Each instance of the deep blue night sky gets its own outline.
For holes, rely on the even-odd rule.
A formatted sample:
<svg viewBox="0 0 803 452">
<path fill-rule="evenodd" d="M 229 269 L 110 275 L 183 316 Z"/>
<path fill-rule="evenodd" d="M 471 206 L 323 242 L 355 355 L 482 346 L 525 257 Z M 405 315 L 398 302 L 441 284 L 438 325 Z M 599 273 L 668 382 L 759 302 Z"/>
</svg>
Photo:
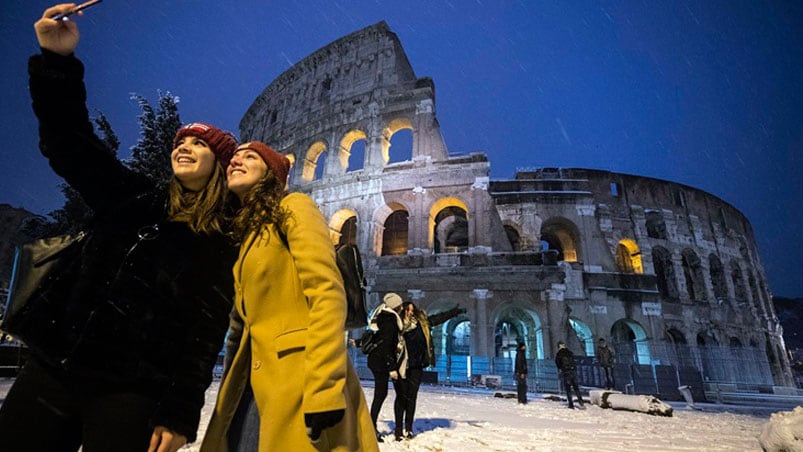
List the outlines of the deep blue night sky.
<svg viewBox="0 0 803 452">
<path fill-rule="evenodd" d="M 803 2 L 732 1 L 558 2 L 465 0 L 361 1 L 306 1 L 106 0 L 78 19 L 82 34 L 77 54 L 86 63 L 90 110 L 105 112 L 122 142 L 122 158 L 137 139 L 139 109 L 128 93 L 136 92 L 156 101 L 158 89 L 179 96 L 182 120 L 205 120 L 234 131 L 250 103 L 276 76 L 317 49 L 360 28 L 385 20 L 399 37 L 417 76 L 431 76 L 436 84 L 438 116 L 450 153 L 486 151 L 492 164 L 492 179 L 512 178 L 517 167 L 577 167 L 603 169 L 681 182 L 714 194 L 740 209 L 752 222 L 772 293 L 784 296 L 803 296 L 803 247 L 798 240 L 803 228 L 803 75 Z M 26 58 L 39 50 L 31 26 L 50 2 L 38 0 L 4 0 L 0 6 L 0 46 L 3 58 L 0 133 L 0 202 L 45 214 L 63 203 L 57 187 L 59 182 L 37 151 L 36 121 L 28 103 Z"/>
</svg>

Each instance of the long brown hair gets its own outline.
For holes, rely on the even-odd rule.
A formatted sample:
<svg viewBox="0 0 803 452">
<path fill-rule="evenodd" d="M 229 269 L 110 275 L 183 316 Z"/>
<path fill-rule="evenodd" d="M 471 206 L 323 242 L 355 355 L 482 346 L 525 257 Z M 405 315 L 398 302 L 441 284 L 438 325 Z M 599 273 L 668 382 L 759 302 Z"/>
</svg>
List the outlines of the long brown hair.
<svg viewBox="0 0 803 452">
<path fill-rule="evenodd" d="M 173 221 L 186 222 L 193 232 L 201 234 L 223 233 L 223 229 L 226 200 L 228 192 L 223 171 L 220 165 L 215 164 L 210 179 L 202 190 L 195 192 L 185 189 L 180 183 L 175 176 L 171 180 L 169 186 L 168 212 L 169 218 Z"/>
<path fill-rule="evenodd" d="M 257 230 L 265 225 L 273 224 L 278 226 L 282 224 L 289 214 L 280 204 L 285 194 L 285 184 L 273 175 L 273 171 L 269 168 L 265 176 L 252 187 L 245 195 L 242 200 L 242 206 L 232 220 L 232 235 L 236 241 L 241 242 L 252 232 Z"/>
</svg>

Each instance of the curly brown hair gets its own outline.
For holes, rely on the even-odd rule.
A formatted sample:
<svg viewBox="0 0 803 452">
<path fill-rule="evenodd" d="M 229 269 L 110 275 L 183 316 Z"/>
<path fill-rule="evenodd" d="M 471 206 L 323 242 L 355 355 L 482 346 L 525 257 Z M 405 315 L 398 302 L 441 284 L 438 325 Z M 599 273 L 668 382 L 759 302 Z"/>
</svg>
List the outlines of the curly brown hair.
<svg viewBox="0 0 803 452">
<path fill-rule="evenodd" d="M 222 168 L 216 164 L 208 182 L 202 190 L 195 192 L 185 189 L 174 175 L 169 184 L 168 214 L 171 221 L 186 222 L 192 231 L 199 234 L 222 233 L 226 222 L 225 211 L 228 193 Z"/>
<path fill-rule="evenodd" d="M 275 177 L 272 170 L 268 169 L 266 175 L 250 188 L 242 199 L 242 205 L 232 220 L 231 226 L 233 238 L 238 242 L 244 241 L 250 233 L 266 225 L 282 225 L 289 214 L 280 204 L 286 193 L 285 184 Z"/>
</svg>

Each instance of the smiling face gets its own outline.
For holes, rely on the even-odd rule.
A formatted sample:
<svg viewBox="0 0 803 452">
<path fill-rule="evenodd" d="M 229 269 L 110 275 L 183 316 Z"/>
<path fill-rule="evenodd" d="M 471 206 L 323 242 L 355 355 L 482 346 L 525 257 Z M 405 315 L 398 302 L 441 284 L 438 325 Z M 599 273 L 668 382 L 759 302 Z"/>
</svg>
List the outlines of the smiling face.
<svg viewBox="0 0 803 452">
<path fill-rule="evenodd" d="M 185 136 L 178 141 L 171 154 L 171 163 L 174 174 L 183 187 L 191 191 L 200 191 L 206 186 L 212 174 L 216 160 L 215 156 L 208 144 L 203 140 L 194 136 Z"/>
<path fill-rule="evenodd" d="M 236 151 L 227 169 L 226 173 L 229 190 L 239 197 L 242 200 L 245 194 L 263 178 L 264 178 L 269 168 L 258 152 L 250 149 L 244 149 Z"/>
</svg>

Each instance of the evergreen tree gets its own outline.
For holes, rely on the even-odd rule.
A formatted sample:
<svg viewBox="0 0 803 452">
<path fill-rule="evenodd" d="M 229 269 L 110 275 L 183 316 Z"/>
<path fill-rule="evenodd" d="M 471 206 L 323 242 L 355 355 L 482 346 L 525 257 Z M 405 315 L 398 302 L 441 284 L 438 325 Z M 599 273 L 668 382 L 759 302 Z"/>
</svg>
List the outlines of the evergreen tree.
<svg viewBox="0 0 803 452">
<path fill-rule="evenodd" d="M 172 176 L 170 157 L 173 139 L 181 124 L 178 111 L 179 98 L 170 94 L 159 92 L 158 107 L 156 111 L 144 97 L 135 93 L 130 97 L 137 101 L 143 113 L 138 117 L 140 127 L 140 138 L 136 146 L 132 147 L 132 158 L 128 163 L 132 169 L 146 175 L 159 185 L 167 184 Z"/>
</svg>

